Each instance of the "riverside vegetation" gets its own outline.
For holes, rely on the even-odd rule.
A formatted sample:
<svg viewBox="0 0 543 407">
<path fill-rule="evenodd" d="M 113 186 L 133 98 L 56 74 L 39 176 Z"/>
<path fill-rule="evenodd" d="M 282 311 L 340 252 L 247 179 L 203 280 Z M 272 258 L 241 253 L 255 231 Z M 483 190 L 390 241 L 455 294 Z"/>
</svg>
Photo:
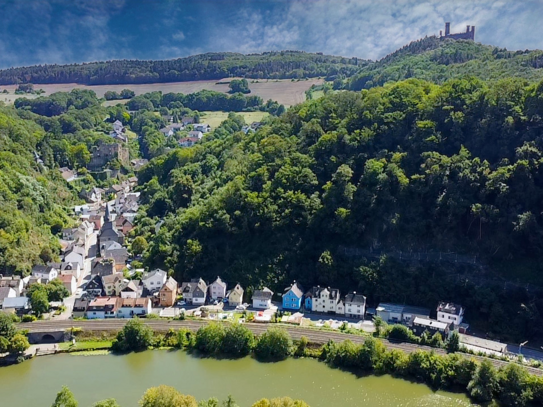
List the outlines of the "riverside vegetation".
<svg viewBox="0 0 543 407">
<path fill-rule="evenodd" d="M 143 395 L 138 404 L 142 407 L 240 407 L 231 396 L 230 396 L 221 403 L 215 398 L 198 401 L 193 396 L 181 394 L 174 388 L 169 386 L 163 385 L 149 388 Z M 268 399 L 262 399 L 254 403 L 251 407 L 309 407 L 306 403 L 300 400 L 293 400 L 287 396 L 282 398 Z M 67 387 L 63 387 L 58 393 L 51 407 L 77 407 L 78 403 L 73 394 Z M 115 399 L 107 399 L 95 403 L 92 407 L 120 407 Z"/>
<path fill-rule="evenodd" d="M 156 334 L 139 320 L 135 319 L 129 321 L 113 343 L 113 350 L 124 352 L 145 350 L 150 347 L 169 347 L 188 350 L 204 356 L 238 358 L 251 355 L 263 362 L 283 360 L 290 356 L 316 358 L 331 366 L 349 371 L 358 375 L 377 374 L 387 374 L 424 383 L 435 389 L 461 390 L 465 392 L 476 402 L 488 402 L 495 399 L 505 406 L 543 405 L 543 377 L 529 374 L 525 368 L 515 363 L 510 363 L 499 369 L 494 368 L 490 360 L 479 361 L 454 352 L 458 345 L 453 338 L 447 346 L 452 352 L 446 355 L 439 355 L 431 351 L 420 350 L 410 353 L 395 349 L 388 350 L 380 340 L 373 337 L 367 337 L 363 344 L 356 344 L 348 340 L 338 343 L 331 341 L 321 347 L 310 344 L 305 336 L 294 343 L 287 331 L 278 327 L 270 328 L 257 338 L 245 325 L 213 323 L 203 326 L 195 333 L 187 329 L 172 330 L 162 335 Z"/>
</svg>

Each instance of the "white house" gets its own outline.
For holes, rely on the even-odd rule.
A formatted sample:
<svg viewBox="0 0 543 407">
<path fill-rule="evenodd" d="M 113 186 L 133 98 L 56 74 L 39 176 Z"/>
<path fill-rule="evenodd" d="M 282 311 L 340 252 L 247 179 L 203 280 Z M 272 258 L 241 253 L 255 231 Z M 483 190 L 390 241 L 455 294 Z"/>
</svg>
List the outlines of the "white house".
<svg viewBox="0 0 543 407">
<path fill-rule="evenodd" d="M 85 252 L 85 248 L 80 246 L 74 245 L 65 253 L 63 260 L 63 262 L 68 263 L 75 263 L 79 264 L 80 269 L 83 269 L 84 267 Z"/>
<path fill-rule="evenodd" d="M 152 306 L 150 298 L 123 298 L 117 313 L 117 318 L 132 318 L 136 316 L 140 316 L 147 315 L 151 314 L 152 310 Z"/>
<path fill-rule="evenodd" d="M 45 282 L 49 282 L 53 280 L 58 277 L 58 270 L 52 266 L 45 266 L 37 265 L 32 268 L 32 276 L 47 281 Z"/>
<path fill-rule="evenodd" d="M 167 280 L 167 272 L 160 269 L 156 269 L 152 271 L 144 274 L 142 278 L 142 282 L 145 288 L 151 293 L 158 292 Z"/>
<path fill-rule="evenodd" d="M 237 284 L 234 288 L 227 293 L 228 303 L 231 306 L 238 306 L 242 304 L 243 302 L 243 297 L 244 291 L 240 284 Z"/>
<path fill-rule="evenodd" d="M 118 120 L 116 120 L 113 124 L 113 128 L 115 132 L 122 132 L 122 131 L 124 127 L 122 123 Z"/>
<path fill-rule="evenodd" d="M 1 287 L 0 290 L 0 304 L 4 304 L 2 303 L 8 298 L 14 298 L 16 297 L 16 293 L 14 289 L 10 287 Z"/>
<path fill-rule="evenodd" d="M 444 322 L 449 324 L 452 323 L 456 326 L 460 325 L 462 322 L 465 310 L 462 306 L 457 304 L 444 302 L 440 302 L 437 308 L 437 321 Z"/>
<path fill-rule="evenodd" d="M 115 318 L 120 307 L 122 299 L 118 297 L 100 297 L 96 298 L 90 302 L 86 312 L 87 319 L 98 319 Z"/>
<path fill-rule="evenodd" d="M 199 140 L 203 138 L 203 133 L 200 131 L 193 131 L 195 130 L 188 132 L 188 137 L 193 138 L 197 138 Z"/>
<path fill-rule="evenodd" d="M 142 287 L 140 287 L 139 282 L 134 280 L 127 282 L 125 281 L 121 287 L 120 294 L 121 298 L 125 299 L 128 298 L 137 298 L 141 297 L 142 291 Z"/>
<path fill-rule="evenodd" d="M 211 131 L 211 127 L 209 124 L 201 123 L 199 124 L 194 124 L 193 127 L 195 131 L 198 131 L 204 133 L 204 134 L 207 133 Z"/>
<path fill-rule="evenodd" d="M 366 303 L 366 297 L 362 295 L 355 292 L 350 292 L 345 298 L 345 316 L 352 318 L 364 319 Z"/>
<path fill-rule="evenodd" d="M 81 268 L 79 264 L 79 263 L 62 262 L 60 265 L 60 274 L 63 275 L 71 274 L 72 276 L 73 274 L 76 279 L 78 282 L 81 276 Z"/>
<path fill-rule="evenodd" d="M 343 302 L 340 297 L 340 293 L 339 289 L 331 288 L 322 288 L 318 287 L 312 299 L 312 311 L 316 312 L 329 313 L 333 313 L 343 315 L 345 312 L 345 307 Z"/>
<path fill-rule="evenodd" d="M 261 290 L 255 290 L 252 297 L 253 307 L 259 309 L 267 309 L 271 307 L 271 303 L 273 292 L 269 288 L 265 287 Z"/>
<path fill-rule="evenodd" d="M 217 277 L 217 278 L 214 282 L 209 285 L 209 294 L 211 298 L 215 300 L 225 298 L 226 294 L 227 284 L 220 279 L 220 277 Z"/>
<path fill-rule="evenodd" d="M 25 285 L 24 280 L 20 277 L 22 276 L 3 276 L 1 277 L 0 278 L 0 287 L 9 287 L 15 290 L 17 296 L 21 295 Z"/>
</svg>

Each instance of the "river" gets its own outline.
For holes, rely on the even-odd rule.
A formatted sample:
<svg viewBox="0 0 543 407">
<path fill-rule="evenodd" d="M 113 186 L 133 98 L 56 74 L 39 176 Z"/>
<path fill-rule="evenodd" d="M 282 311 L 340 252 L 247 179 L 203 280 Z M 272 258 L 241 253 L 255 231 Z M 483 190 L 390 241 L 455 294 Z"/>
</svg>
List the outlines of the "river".
<svg viewBox="0 0 543 407">
<path fill-rule="evenodd" d="M 387 376 L 370 376 L 359 378 L 352 374 L 328 367 L 323 363 L 310 359 L 291 359 L 275 363 L 260 363 L 249 357 L 237 360 L 221 360 L 195 357 L 182 351 L 160 351 L 156 350 L 120 356 L 80 356 L 65 354 L 39 357 L 21 364 L 0 368 L 0 405 L 5 406 L 49 407 L 63 384 L 72 390 L 81 407 L 90 407 L 94 402 L 108 398 L 116 398 L 122 407 L 136 407 L 138 401 L 147 388 L 163 384 L 174 386 L 183 393 L 195 396 L 198 400 L 213 397 L 224 399 L 231 393 L 241 407 L 248 407 L 261 398 L 288 396 L 305 400 L 312 407 L 326 407 L 330 406 L 355 407 L 364 405 L 375 407 L 418 406 L 462 407 L 471 405 L 466 395 L 446 392 L 434 392 L 426 386 Z"/>
</svg>

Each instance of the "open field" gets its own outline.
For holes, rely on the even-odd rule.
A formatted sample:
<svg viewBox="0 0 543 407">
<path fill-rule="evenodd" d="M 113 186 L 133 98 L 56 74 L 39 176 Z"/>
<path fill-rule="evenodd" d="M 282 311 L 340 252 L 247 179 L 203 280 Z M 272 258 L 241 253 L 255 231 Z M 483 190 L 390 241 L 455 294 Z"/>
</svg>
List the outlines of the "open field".
<svg viewBox="0 0 543 407">
<path fill-rule="evenodd" d="M 220 125 L 228 116 L 228 112 L 216 111 L 205 111 L 201 112 L 201 116 L 200 121 L 208 124 L 214 129 Z M 269 115 L 267 112 L 234 112 L 238 115 L 243 116 L 246 123 L 250 124 L 253 122 L 259 122 L 265 117 Z"/>
<path fill-rule="evenodd" d="M 103 97 L 104 93 L 109 90 L 119 92 L 123 89 L 132 89 L 137 95 L 153 91 L 162 91 L 164 94 L 170 92 L 187 94 L 196 92 L 204 89 L 218 91 L 226 93 L 229 89 L 227 84 L 218 84 L 216 82 L 229 81 L 230 78 L 222 80 L 215 81 L 201 81 L 166 83 L 144 84 L 104 85 L 91 86 L 75 84 L 34 84 L 35 89 L 43 89 L 46 95 L 56 92 L 62 91 L 67 92 L 75 88 L 84 89 L 90 89 L 96 92 L 99 97 Z M 291 106 L 305 101 L 305 91 L 309 89 L 313 84 L 318 85 L 323 84 L 323 79 L 315 79 L 295 81 L 287 80 L 261 80 L 257 83 L 248 83 L 251 90 L 251 95 L 257 95 L 266 100 L 271 99 L 287 106 Z M 0 86 L 0 90 L 6 89 L 11 93 L 7 94 L 0 94 L 0 100 L 9 103 L 13 103 L 15 99 L 23 95 L 14 95 L 16 85 Z M 108 101 L 108 104 L 122 103 L 125 101 Z M 36 95 L 29 95 L 24 97 L 36 98 Z"/>
</svg>

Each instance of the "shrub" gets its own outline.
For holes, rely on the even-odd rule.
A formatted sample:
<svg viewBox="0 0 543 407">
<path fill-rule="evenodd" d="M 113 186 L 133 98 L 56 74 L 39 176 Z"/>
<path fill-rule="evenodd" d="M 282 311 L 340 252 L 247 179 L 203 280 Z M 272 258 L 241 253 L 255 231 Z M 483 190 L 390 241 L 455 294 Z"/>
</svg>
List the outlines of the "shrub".
<svg viewBox="0 0 543 407">
<path fill-rule="evenodd" d="M 269 328 L 266 332 L 259 337 L 258 342 L 255 349 L 255 353 L 258 358 L 264 360 L 281 360 L 286 358 L 290 353 L 292 345 L 292 340 L 288 332 L 280 328 Z"/>
<path fill-rule="evenodd" d="M 399 324 L 396 324 L 390 327 L 387 334 L 388 338 L 403 341 L 415 342 L 419 342 L 419 340 L 413 333 L 410 329 L 403 325 Z"/>
<path fill-rule="evenodd" d="M 195 348 L 201 352 L 207 354 L 215 354 L 219 352 L 222 346 L 223 341 L 225 337 L 225 330 L 223 324 L 212 323 L 202 327 L 197 331 L 196 335 Z"/>
<path fill-rule="evenodd" d="M 153 331 L 149 327 L 145 325 L 138 319 L 134 318 L 128 322 L 118 334 L 116 339 L 113 343 L 112 349 L 119 351 L 134 351 L 146 349 L 153 344 Z"/>
<path fill-rule="evenodd" d="M 221 350 L 224 354 L 235 356 L 245 356 L 250 353 L 254 346 L 254 335 L 247 327 L 238 323 L 230 325 L 226 328 Z"/>
<path fill-rule="evenodd" d="M 458 352 L 460 349 L 460 344 L 459 335 L 457 331 L 453 331 L 447 342 L 446 347 L 447 351 L 451 353 Z"/>
<path fill-rule="evenodd" d="M 498 378 L 496 370 L 490 362 L 485 360 L 477 368 L 472 379 L 467 386 L 468 393 L 475 401 L 482 402 L 488 402 L 492 400 L 498 388 Z"/>
<path fill-rule="evenodd" d="M 297 345 L 296 349 L 294 353 L 295 356 L 304 356 L 305 352 L 306 349 L 309 342 L 307 337 L 303 336 L 302 336 L 298 342 Z"/>
<path fill-rule="evenodd" d="M 33 322 L 37 320 L 36 316 L 29 314 L 22 316 L 22 322 Z"/>
<path fill-rule="evenodd" d="M 195 398 L 191 396 L 180 394 L 175 388 L 168 386 L 163 385 L 151 388 L 146 391 L 138 404 L 142 407 L 197 407 L 197 403 Z"/>
<path fill-rule="evenodd" d="M 530 376 L 525 368 L 514 363 L 510 363 L 500 370 L 498 375 L 500 388 L 498 396 L 501 403 L 505 406 L 524 406 L 530 403 L 533 397 L 533 394 L 529 384 L 529 380 Z"/>
</svg>

